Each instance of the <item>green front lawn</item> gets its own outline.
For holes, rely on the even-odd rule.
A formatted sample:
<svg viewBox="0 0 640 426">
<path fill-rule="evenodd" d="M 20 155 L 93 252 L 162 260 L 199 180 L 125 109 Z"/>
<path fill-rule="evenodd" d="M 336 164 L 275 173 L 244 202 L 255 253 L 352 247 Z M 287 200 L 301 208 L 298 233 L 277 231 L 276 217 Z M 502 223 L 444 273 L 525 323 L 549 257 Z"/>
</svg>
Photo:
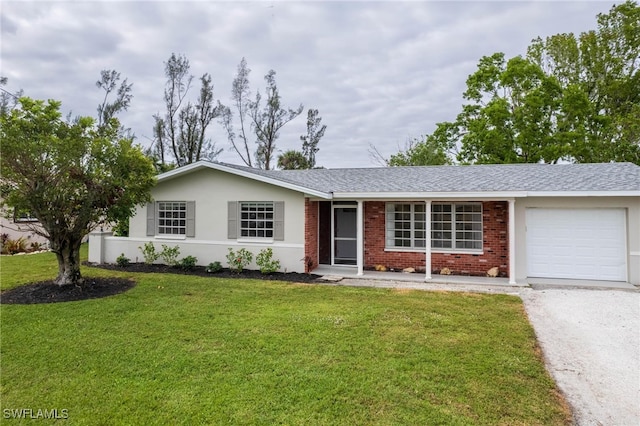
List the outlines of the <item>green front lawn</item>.
<svg viewBox="0 0 640 426">
<path fill-rule="evenodd" d="M 67 409 L 69 424 L 266 424 L 431 424 L 523 424 L 567 424 L 570 417 L 538 355 L 534 333 L 526 318 L 521 301 L 517 297 L 305 285 L 249 280 L 230 280 L 154 274 L 120 274 L 134 277 L 139 284 L 128 292 L 108 298 L 46 305 L 1 305 L 1 400 L 4 423 L 17 424 L 17 420 L 5 420 L 8 409 Z M 55 258 L 49 254 L 1 258 L 2 289 L 55 276 Z M 104 270 L 83 268 L 84 275 L 115 274 Z"/>
</svg>

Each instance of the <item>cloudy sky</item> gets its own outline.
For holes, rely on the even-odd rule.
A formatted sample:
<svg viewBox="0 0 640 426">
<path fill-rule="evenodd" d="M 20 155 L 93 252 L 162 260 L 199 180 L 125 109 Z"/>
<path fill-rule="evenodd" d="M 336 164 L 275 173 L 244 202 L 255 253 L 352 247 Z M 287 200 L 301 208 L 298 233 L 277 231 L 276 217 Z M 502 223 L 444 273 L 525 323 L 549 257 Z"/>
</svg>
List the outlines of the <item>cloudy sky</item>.
<svg viewBox="0 0 640 426">
<path fill-rule="evenodd" d="M 103 93 L 94 85 L 103 69 L 116 69 L 133 84 L 133 99 L 129 111 L 119 117 L 124 125 L 133 129 L 140 144 L 149 145 L 152 134 L 153 114 L 163 111 L 164 63 L 173 52 L 186 55 L 191 64 L 191 73 L 197 78 L 207 72 L 213 77 L 215 97 L 230 106 L 231 84 L 242 56 L 247 60 L 253 94 L 264 89 L 264 74 L 274 69 L 283 104 L 294 108 L 301 103 L 306 107 L 303 114 L 283 128 L 277 143 L 278 150 L 300 149 L 300 136 L 306 132 L 306 108 L 316 108 L 327 127 L 317 158 L 318 165 L 331 168 L 376 166 L 368 153 L 370 143 L 386 156 L 398 151 L 408 139 L 432 132 L 437 122 L 454 119 L 461 107 L 466 77 L 475 70 L 480 57 L 502 51 L 509 57 L 524 54 L 532 38 L 566 32 L 578 33 L 596 28 L 596 14 L 608 12 L 614 3 L 606 1 L 535 2 L 499 1 L 404 2 L 284 1 L 227 2 L 207 1 L 187 2 L 177 1 L 122 1 L 60 2 L 1 1 L 0 74 L 9 78 L 8 91 L 23 89 L 27 97 L 62 100 L 64 112 L 94 116 Z M 230 147 L 222 128 L 216 122 L 210 135 L 224 151 L 218 160 L 240 164 L 240 160 Z M 197 84 L 192 90 L 193 99 L 197 96 Z"/>
</svg>

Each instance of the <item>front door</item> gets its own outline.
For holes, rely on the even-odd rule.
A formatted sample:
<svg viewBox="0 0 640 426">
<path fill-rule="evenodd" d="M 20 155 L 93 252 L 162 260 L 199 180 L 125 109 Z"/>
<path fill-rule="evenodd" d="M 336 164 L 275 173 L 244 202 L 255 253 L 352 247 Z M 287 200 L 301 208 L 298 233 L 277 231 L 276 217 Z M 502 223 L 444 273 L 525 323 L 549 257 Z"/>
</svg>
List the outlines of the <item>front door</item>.
<svg viewBox="0 0 640 426">
<path fill-rule="evenodd" d="M 357 210 L 356 206 L 344 205 L 333 205 L 333 264 L 340 265 L 356 265 L 357 257 Z"/>
</svg>

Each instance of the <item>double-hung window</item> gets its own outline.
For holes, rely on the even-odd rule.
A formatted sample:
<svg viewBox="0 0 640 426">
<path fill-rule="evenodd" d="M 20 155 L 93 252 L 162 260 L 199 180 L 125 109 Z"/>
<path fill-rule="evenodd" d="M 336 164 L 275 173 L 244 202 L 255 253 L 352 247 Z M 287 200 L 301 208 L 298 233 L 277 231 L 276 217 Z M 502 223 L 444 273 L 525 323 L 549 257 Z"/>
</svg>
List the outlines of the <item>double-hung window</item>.
<svg viewBox="0 0 640 426">
<path fill-rule="evenodd" d="M 147 205 L 147 228 L 146 236 L 151 237 L 178 239 L 195 237 L 195 201 L 156 201 Z"/>
<path fill-rule="evenodd" d="M 431 211 L 431 248 L 438 250 L 480 251 L 483 247 L 482 203 L 433 203 Z M 423 249 L 425 245 L 425 229 L 426 211 L 424 203 L 387 203 L 386 208 L 386 248 L 391 249 Z"/>
<path fill-rule="evenodd" d="M 284 241 L 284 201 L 229 201 L 227 217 L 228 221 L 227 238 L 237 240 L 246 239 L 246 241 L 254 240 L 258 242 Z"/>
<path fill-rule="evenodd" d="M 186 235 L 186 227 L 187 211 L 186 202 L 157 202 L 157 217 L 158 235 Z"/>
<path fill-rule="evenodd" d="M 240 236 L 250 238 L 273 238 L 274 234 L 274 206 L 273 202 L 240 202 Z"/>
</svg>

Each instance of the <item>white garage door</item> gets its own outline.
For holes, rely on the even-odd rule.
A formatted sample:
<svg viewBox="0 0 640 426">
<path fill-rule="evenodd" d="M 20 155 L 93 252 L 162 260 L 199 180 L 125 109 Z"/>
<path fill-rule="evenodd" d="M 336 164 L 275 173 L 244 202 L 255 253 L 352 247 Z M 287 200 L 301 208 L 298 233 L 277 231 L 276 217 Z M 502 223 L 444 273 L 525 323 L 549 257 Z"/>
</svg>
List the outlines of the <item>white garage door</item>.
<svg viewBox="0 0 640 426">
<path fill-rule="evenodd" d="M 626 252 L 625 210 L 621 209 L 548 209 L 528 208 L 526 212 L 527 235 L 526 239 L 527 261 L 527 272 L 529 277 L 626 281 Z"/>
</svg>

